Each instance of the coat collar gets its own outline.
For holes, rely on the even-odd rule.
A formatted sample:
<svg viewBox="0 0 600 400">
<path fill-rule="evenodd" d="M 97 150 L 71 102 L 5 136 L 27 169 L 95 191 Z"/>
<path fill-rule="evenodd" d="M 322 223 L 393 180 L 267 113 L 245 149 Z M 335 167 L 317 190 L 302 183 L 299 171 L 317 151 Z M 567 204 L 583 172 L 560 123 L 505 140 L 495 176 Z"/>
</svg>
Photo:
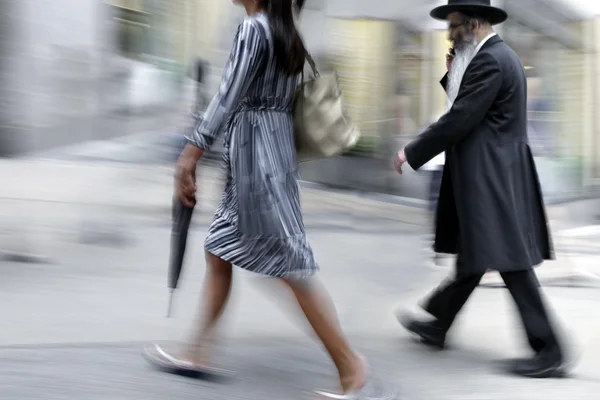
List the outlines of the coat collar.
<svg viewBox="0 0 600 400">
<path fill-rule="evenodd" d="M 493 45 L 500 42 L 503 42 L 503 39 L 497 34 L 493 36 L 485 42 L 479 51 L 480 52 Z"/>
</svg>

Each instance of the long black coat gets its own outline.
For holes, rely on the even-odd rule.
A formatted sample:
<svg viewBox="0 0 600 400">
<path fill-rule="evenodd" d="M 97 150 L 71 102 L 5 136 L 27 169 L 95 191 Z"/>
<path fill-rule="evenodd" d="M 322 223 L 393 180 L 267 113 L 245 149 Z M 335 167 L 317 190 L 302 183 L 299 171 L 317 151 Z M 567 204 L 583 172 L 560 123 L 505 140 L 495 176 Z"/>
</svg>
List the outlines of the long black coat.
<svg viewBox="0 0 600 400">
<path fill-rule="evenodd" d="M 490 269 L 502 272 L 529 269 L 554 256 L 541 190 L 527 135 L 527 87 L 524 69 L 517 55 L 496 35 L 485 43 L 466 69 L 457 97 L 450 111 L 405 147 L 405 153 L 410 166 L 416 170 L 443 151 L 447 153 L 436 217 L 436 236 L 434 248 L 439 253 L 460 254 L 466 273 L 481 274 Z"/>
</svg>

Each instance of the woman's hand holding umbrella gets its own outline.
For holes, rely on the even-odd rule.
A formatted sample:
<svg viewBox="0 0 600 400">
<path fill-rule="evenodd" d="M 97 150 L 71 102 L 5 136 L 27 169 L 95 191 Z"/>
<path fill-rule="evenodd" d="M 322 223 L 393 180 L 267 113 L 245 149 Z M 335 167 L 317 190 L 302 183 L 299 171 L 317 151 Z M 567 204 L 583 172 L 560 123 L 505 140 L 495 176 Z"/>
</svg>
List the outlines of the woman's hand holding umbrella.
<svg viewBox="0 0 600 400">
<path fill-rule="evenodd" d="M 177 195 L 186 207 L 194 207 L 195 203 L 196 185 L 196 167 L 199 160 L 204 152 L 204 150 L 195 146 L 188 144 L 184 149 L 177 162 L 177 187 L 176 189 Z"/>
<path fill-rule="evenodd" d="M 196 204 L 196 169 L 197 163 L 203 153 L 202 149 L 191 145 L 187 145 L 178 159 L 177 165 L 175 194 L 173 202 L 172 211 L 173 224 L 172 229 L 168 287 L 171 290 L 167 315 L 169 317 L 171 313 L 171 309 L 174 291 L 177 287 L 183 265 L 184 256 L 186 248 L 188 232 L 194 208 Z"/>
</svg>

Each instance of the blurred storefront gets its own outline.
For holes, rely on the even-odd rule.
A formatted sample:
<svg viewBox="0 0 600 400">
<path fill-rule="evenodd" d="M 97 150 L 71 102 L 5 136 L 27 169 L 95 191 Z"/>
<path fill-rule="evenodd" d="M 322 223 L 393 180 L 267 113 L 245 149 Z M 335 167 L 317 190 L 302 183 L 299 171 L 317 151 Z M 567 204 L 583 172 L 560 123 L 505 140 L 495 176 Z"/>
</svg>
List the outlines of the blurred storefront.
<svg viewBox="0 0 600 400">
<path fill-rule="evenodd" d="M 210 62 L 208 91 L 216 91 L 221 69 L 228 56 L 235 28 L 244 16 L 243 9 L 233 6 L 230 1 L 190 0 L 57 0 L 42 7 L 21 7 L 30 35 L 24 35 L 20 65 L 27 66 L 27 90 L 34 94 L 28 99 L 28 118 L 36 128 L 52 128 L 54 133 L 66 132 L 73 122 L 115 114 L 135 116 L 154 113 L 165 107 L 187 109 L 194 94 L 189 72 L 198 57 Z M 445 95 L 438 82 L 445 72 L 444 56 L 449 45 L 442 23 L 433 28 L 428 14 L 433 4 L 429 2 L 378 0 L 376 5 L 360 0 L 308 0 L 300 24 L 307 45 L 321 68 L 335 68 L 339 73 L 349 114 L 361 127 L 364 137 L 351 154 L 300 166 L 303 179 L 356 189 L 391 193 L 412 198 L 427 199 L 427 179 L 425 174 L 408 171 L 400 178 L 392 171 L 394 153 L 444 111 Z M 600 118 L 595 112 L 600 100 L 600 21 L 585 21 L 554 0 L 504 0 L 493 2 L 507 9 L 511 19 L 497 28 L 506 42 L 518 52 L 527 68 L 530 89 L 529 124 L 531 141 L 548 201 L 560 201 L 585 195 L 598 186 L 600 179 Z M 67 132 L 59 143 L 103 138 L 103 132 Z M 42 132 L 37 141 L 49 140 Z"/>
<path fill-rule="evenodd" d="M 600 102 L 600 16 L 583 23 L 583 28 L 586 51 L 583 64 L 585 69 L 585 74 L 583 104 L 583 109 L 586 117 L 584 121 L 585 122 L 584 129 L 586 133 L 583 144 L 586 163 L 584 171 L 584 183 L 591 194 L 600 195 L 600 114 L 596 112 Z"/>
<path fill-rule="evenodd" d="M 345 13 L 330 7 L 329 14 L 343 13 L 342 17 L 330 17 L 329 34 L 331 63 L 340 73 L 350 114 L 360 125 L 366 136 L 352 154 L 303 166 L 304 178 L 338 186 L 397 194 L 405 197 L 427 199 L 427 174 L 409 171 L 400 179 L 390 172 L 393 153 L 444 112 L 445 95 L 438 81 L 445 72 L 445 55 L 449 46 L 443 22 L 433 31 L 427 21 L 430 4 L 416 5 L 399 20 L 376 18 L 376 12 L 351 1 Z M 599 118 L 592 112 L 599 103 L 596 95 L 600 90 L 589 91 L 590 71 L 598 71 L 599 60 L 584 62 L 592 54 L 597 54 L 598 39 L 593 50 L 584 46 L 590 31 L 598 37 L 598 29 L 585 28 L 583 18 L 562 3 L 533 0 L 505 0 L 493 2 L 509 11 L 510 20 L 497 27 L 498 32 L 519 55 L 526 67 L 530 89 L 529 108 L 529 127 L 532 145 L 546 200 L 551 203 L 565 201 L 588 195 L 596 187 L 600 176 L 598 162 L 600 151 L 591 151 L 599 146 Z M 408 9 L 400 2 L 395 9 Z M 390 15 L 401 15 L 389 8 Z"/>
<path fill-rule="evenodd" d="M 505 1 L 505 7 L 511 17 L 503 26 L 503 38 L 517 53 L 521 58 L 528 76 L 528 110 L 529 124 L 528 128 L 530 140 L 546 201 L 551 203 L 580 197 L 585 194 L 584 170 L 590 167 L 585 156 L 585 141 L 584 86 L 585 79 L 584 56 L 586 52 L 584 46 L 582 24 L 566 10 L 550 7 L 538 1 L 518 0 L 520 1 Z"/>
<path fill-rule="evenodd" d="M 381 137 L 390 133 L 385 123 L 395 117 L 393 105 L 389 102 L 394 93 L 394 86 L 389 84 L 395 80 L 394 49 L 394 31 L 395 25 L 393 21 L 366 19 L 333 19 L 331 25 L 329 62 L 339 75 L 340 82 L 344 90 L 346 106 L 350 117 L 360 126 L 363 135 L 355 151 L 360 152 L 376 153 Z"/>
<path fill-rule="evenodd" d="M 11 56 L 14 68 L 11 73 L 19 76 L 18 89 L 23 99 L 24 109 L 11 113 L 18 116 L 23 131 L 19 135 L 20 146 L 16 153 L 43 147 L 53 142 L 68 143 L 71 135 L 87 140 L 92 136 L 89 129 L 79 129 L 75 132 L 69 132 L 68 126 L 75 121 L 83 121 L 94 116 L 98 112 L 99 104 L 97 93 L 99 78 L 101 73 L 100 38 L 95 17 L 99 11 L 98 2 L 89 0 L 59 0 L 52 2 L 41 2 L 33 0 L 11 2 L 12 32 L 14 38 L 18 41 L 19 51 Z"/>
<path fill-rule="evenodd" d="M 425 35 L 405 21 L 377 18 L 355 17 L 333 17 L 328 19 L 328 43 L 324 58 L 324 68 L 336 69 L 344 92 L 345 104 L 349 115 L 359 126 L 363 135 L 358 145 L 346 155 L 301 165 L 301 174 L 304 179 L 340 187 L 362 190 L 396 193 L 405 184 L 405 191 L 416 192 L 410 178 L 399 182 L 391 168 L 393 157 L 403 139 L 415 134 L 422 123 L 424 98 L 423 89 L 423 68 L 426 58 L 423 43 Z"/>
<path fill-rule="evenodd" d="M 308 47 L 322 69 L 336 69 L 340 77 L 349 114 L 360 126 L 364 136 L 358 146 L 346 156 L 301 165 L 303 179 L 354 189 L 384 192 L 419 199 L 427 199 L 428 176 L 423 173 L 406 172 L 400 180 L 391 167 L 393 156 L 398 149 L 444 112 L 445 96 L 439 82 L 445 71 L 445 55 L 449 46 L 443 22 L 432 30 L 428 14 L 432 5 L 427 2 L 417 4 L 413 1 L 378 1 L 376 7 L 359 0 L 308 0 L 299 24 Z M 598 23 L 586 23 L 561 2 L 536 0 L 498 0 L 493 3 L 508 10 L 511 19 L 498 27 L 498 32 L 519 55 L 526 67 L 530 89 L 529 108 L 529 127 L 532 145 L 546 198 L 550 203 L 584 196 L 596 187 L 600 174 L 600 118 L 594 114 L 600 90 L 590 90 L 591 82 L 599 89 Z M 150 27 L 138 27 L 137 41 L 145 52 L 143 59 L 180 78 L 196 56 L 201 56 L 211 62 L 212 80 L 211 90 L 216 89 L 221 67 L 227 59 L 235 27 L 243 18 L 243 10 L 227 2 L 204 0 L 111 0 L 114 6 L 133 10 L 148 17 Z"/>
<path fill-rule="evenodd" d="M 10 24 L 3 24 L 3 28 L 10 29 L 16 47 L 10 58 L 10 73 L 19 76 L 19 81 L 13 81 L 22 97 L 19 108 L 5 107 L 2 112 L 11 120 L 19 122 L 19 145 L 10 145 L 12 150 L 3 149 L 3 153 L 17 153 L 40 150 L 90 140 L 100 140 L 135 132 L 144 120 L 154 116 L 167 115 L 185 107 L 181 105 L 186 93 L 193 93 L 193 88 L 184 91 L 190 66 L 196 58 L 204 56 L 212 47 L 218 23 L 217 15 L 225 2 L 205 0 L 61 0 L 52 1 L 20 0 L 10 3 Z M 102 119 L 117 121 L 115 129 L 103 129 Z M 14 142 L 13 137 L 6 137 L 4 143 Z"/>
<path fill-rule="evenodd" d="M 585 28 L 587 22 L 578 15 L 559 3 L 549 3 L 537 0 L 506 0 L 494 2 L 507 10 L 510 17 L 507 22 L 497 27 L 497 31 L 522 59 L 528 77 L 529 95 L 528 109 L 530 142 L 533 150 L 546 201 L 550 203 L 566 201 L 590 195 L 598 186 L 598 151 L 590 151 L 590 147 L 598 146 L 600 135 L 593 111 L 598 103 L 598 90 L 590 90 L 591 77 L 590 72 L 599 61 L 585 60 L 597 52 L 599 40 L 595 40 L 595 47 L 586 45 L 586 35 L 589 40 L 591 27 Z M 445 31 L 440 30 L 426 35 L 430 38 L 427 46 L 433 55 L 428 77 L 429 87 L 433 94 L 428 104 L 432 119 L 442 114 L 445 95 L 438 82 L 445 71 L 444 56 L 449 46 Z M 599 88 L 597 80 L 594 87 Z"/>
<path fill-rule="evenodd" d="M 103 106 L 107 112 L 124 112 L 135 114 L 152 110 L 163 105 L 167 105 L 177 100 L 185 70 L 187 39 L 185 29 L 185 2 L 181 0 L 105 0 L 104 17 L 99 21 L 103 28 L 104 46 L 104 77 L 106 90 L 103 97 Z"/>
<path fill-rule="evenodd" d="M 0 157 L 7 157 L 19 153 L 25 145 L 23 138 L 28 132 L 27 122 L 30 116 L 27 92 L 24 88 L 28 77 L 30 61 L 26 39 L 22 33 L 22 26 L 19 20 L 20 15 L 18 5 L 12 2 L 0 2 Z"/>
</svg>

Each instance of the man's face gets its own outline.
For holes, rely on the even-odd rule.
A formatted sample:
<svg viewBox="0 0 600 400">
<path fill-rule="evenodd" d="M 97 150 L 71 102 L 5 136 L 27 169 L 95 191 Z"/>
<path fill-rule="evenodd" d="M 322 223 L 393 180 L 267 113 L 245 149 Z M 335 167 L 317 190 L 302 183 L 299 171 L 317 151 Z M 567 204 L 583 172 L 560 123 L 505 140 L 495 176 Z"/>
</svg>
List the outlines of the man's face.
<svg viewBox="0 0 600 400">
<path fill-rule="evenodd" d="M 471 31 L 469 26 L 467 22 L 467 17 L 460 13 L 456 12 L 448 15 L 448 39 L 452 42 L 455 49 L 459 49 L 467 43 L 472 43 L 474 39 L 474 32 Z"/>
<path fill-rule="evenodd" d="M 467 19 L 464 15 L 458 13 L 454 13 L 448 16 L 449 34 L 449 40 L 453 42 L 454 55 L 448 75 L 447 91 L 448 99 L 452 102 L 456 99 L 462 80 L 464 74 L 475 54 L 477 44 L 474 33 L 470 31 Z"/>
</svg>

